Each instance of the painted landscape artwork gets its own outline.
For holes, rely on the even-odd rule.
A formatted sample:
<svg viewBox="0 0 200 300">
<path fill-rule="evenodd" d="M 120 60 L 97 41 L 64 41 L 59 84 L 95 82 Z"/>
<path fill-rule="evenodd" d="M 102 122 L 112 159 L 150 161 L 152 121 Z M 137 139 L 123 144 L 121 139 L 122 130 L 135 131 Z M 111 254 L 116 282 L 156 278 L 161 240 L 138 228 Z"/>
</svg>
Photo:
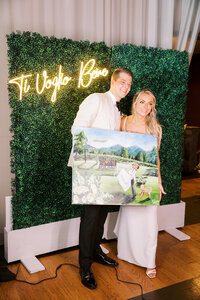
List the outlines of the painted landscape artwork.
<svg viewBox="0 0 200 300">
<path fill-rule="evenodd" d="M 157 164 L 157 138 L 151 135 L 98 129 L 93 128 L 73 127 L 73 165 L 72 188 L 72 204 L 125 205 L 159 205 L 158 165 Z"/>
</svg>

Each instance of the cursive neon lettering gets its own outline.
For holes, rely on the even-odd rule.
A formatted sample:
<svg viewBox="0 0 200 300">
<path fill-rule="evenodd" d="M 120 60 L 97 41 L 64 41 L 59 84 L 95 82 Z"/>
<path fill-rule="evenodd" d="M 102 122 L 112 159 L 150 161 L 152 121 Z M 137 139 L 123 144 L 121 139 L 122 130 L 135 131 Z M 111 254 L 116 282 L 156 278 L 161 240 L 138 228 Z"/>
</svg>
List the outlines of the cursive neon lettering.
<svg viewBox="0 0 200 300">
<path fill-rule="evenodd" d="M 15 84 L 19 87 L 20 93 L 19 101 L 20 99 L 21 101 L 23 94 L 23 92 L 26 93 L 29 91 L 30 87 L 30 85 L 27 86 L 27 79 L 24 78 L 27 78 L 32 76 L 31 74 L 27 75 L 23 75 L 23 73 L 21 77 L 19 77 L 15 78 L 9 81 L 10 84 Z M 23 80 L 25 79 L 25 81 Z"/>
<path fill-rule="evenodd" d="M 100 70 L 97 68 L 94 69 L 95 63 L 96 63 L 95 59 L 90 59 L 85 65 L 85 67 L 83 62 L 81 62 L 81 67 L 79 77 L 78 88 L 83 87 L 87 87 L 91 84 L 92 80 L 100 76 L 107 76 L 108 72 L 109 71 L 105 68 L 102 70 Z"/>
<path fill-rule="evenodd" d="M 67 85 L 68 83 L 71 79 L 71 77 L 65 76 L 63 79 L 62 67 L 60 64 L 59 68 L 59 72 L 58 77 L 56 76 L 52 79 L 54 80 L 48 79 L 47 71 L 43 71 L 42 75 L 43 77 L 43 85 L 41 90 L 39 90 L 39 78 L 40 80 L 39 74 L 37 74 L 36 81 L 36 90 L 38 94 L 40 94 L 44 92 L 44 89 L 50 89 L 53 85 L 54 89 L 51 97 L 51 101 L 54 102 L 56 101 L 57 93 L 58 90 L 60 90 L 60 87 L 64 85 Z"/>
<path fill-rule="evenodd" d="M 62 71 L 62 67 L 60 64 L 58 74 L 53 79 L 49 78 L 46 69 L 41 74 L 37 73 L 36 78 L 35 85 L 36 93 L 40 95 L 46 90 L 53 88 L 53 91 L 51 97 L 51 101 L 55 103 L 57 96 L 57 92 L 60 90 L 61 86 L 66 86 L 72 78 L 68 76 L 64 76 Z M 106 77 L 109 71 L 106 68 L 102 69 L 95 68 L 96 63 L 95 59 L 90 59 L 84 66 L 84 62 L 81 62 L 81 66 L 79 75 L 78 84 L 78 88 L 83 87 L 85 88 L 89 86 L 93 80 L 101 76 Z M 28 78 L 34 75 L 31 74 L 24 75 L 20 75 L 22 76 L 9 80 L 9 84 L 14 84 L 18 86 L 20 93 L 19 100 L 22 100 L 24 93 L 28 93 L 31 87 L 28 83 Z M 33 83 L 33 80 L 30 82 Z"/>
</svg>

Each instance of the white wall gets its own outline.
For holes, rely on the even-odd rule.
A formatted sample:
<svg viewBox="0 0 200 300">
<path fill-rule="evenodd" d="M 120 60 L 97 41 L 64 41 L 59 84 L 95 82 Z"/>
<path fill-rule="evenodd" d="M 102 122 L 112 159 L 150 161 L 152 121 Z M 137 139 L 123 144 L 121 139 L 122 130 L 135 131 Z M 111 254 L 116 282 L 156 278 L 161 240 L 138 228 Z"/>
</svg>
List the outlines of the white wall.
<svg viewBox="0 0 200 300">
<path fill-rule="evenodd" d="M 9 132 L 10 122 L 10 110 L 8 101 L 7 82 L 8 77 L 7 54 L 6 33 L 9 29 L 8 20 L 3 13 L 2 6 L 3 2 L 0 1 L 0 55 L 1 59 L 0 64 L 0 244 L 3 244 L 3 229 L 5 225 L 5 195 L 11 195 L 11 186 L 10 181 L 11 183 L 10 160 L 10 151 L 9 144 L 11 137 L 11 133 Z"/>
</svg>

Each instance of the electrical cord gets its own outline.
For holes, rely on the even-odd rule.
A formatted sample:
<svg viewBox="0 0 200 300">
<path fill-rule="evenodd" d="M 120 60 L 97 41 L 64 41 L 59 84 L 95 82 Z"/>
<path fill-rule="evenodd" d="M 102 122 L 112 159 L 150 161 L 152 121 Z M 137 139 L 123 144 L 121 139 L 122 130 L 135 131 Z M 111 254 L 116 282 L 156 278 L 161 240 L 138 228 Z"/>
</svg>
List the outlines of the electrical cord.
<svg viewBox="0 0 200 300">
<path fill-rule="evenodd" d="M 56 269 L 55 272 L 55 276 L 43 279 L 39 281 L 34 283 L 23 280 L 17 279 L 17 277 L 19 270 L 21 264 L 19 263 L 17 271 L 15 275 L 15 280 L 19 282 L 26 283 L 31 285 L 35 285 L 40 284 L 40 283 L 45 281 L 50 280 L 57 278 L 58 272 L 58 271 L 61 267 L 65 265 L 74 267 L 78 269 L 80 269 L 79 267 L 73 264 L 67 263 L 60 264 Z M 118 271 L 117 271 L 116 267 L 114 267 L 116 275 L 116 277 L 118 281 L 123 283 L 136 285 L 140 287 L 141 293 L 141 299 L 144 300 L 145 300 L 143 296 L 143 288 L 141 284 L 133 282 L 131 282 L 119 279 L 118 275 Z"/>
<path fill-rule="evenodd" d="M 116 267 L 113 268 L 115 268 L 116 276 L 116 277 L 119 282 L 123 282 L 124 283 L 136 285 L 140 287 L 141 291 L 141 299 L 144 300 L 145 300 L 143 296 L 143 288 L 141 284 L 133 282 L 126 281 L 119 279 L 118 274 Z"/>
<path fill-rule="evenodd" d="M 57 267 L 55 272 L 55 276 L 43 279 L 39 281 L 34 283 L 23 280 L 21 280 L 17 279 L 18 271 L 19 271 L 20 263 L 19 265 L 16 273 L 16 277 L 15 279 L 16 281 L 26 283 L 32 285 L 36 285 L 42 282 L 53 279 L 57 278 L 58 270 L 64 265 L 72 266 L 78 269 L 79 269 L 79 267 L 73 264 L 68 263 L 64 263 L 62 264 L 61 264 Z"/>
</svg>

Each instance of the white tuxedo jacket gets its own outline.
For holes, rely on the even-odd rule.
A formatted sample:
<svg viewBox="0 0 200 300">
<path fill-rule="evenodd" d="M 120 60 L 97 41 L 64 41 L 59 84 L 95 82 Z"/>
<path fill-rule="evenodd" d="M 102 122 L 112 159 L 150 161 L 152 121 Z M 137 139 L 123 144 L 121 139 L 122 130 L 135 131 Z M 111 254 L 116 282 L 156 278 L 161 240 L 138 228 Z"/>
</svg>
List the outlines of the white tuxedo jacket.
<svg viewBox="0 0 200 300">
<path fill-rule="evenodd" d="M 79 110 L 73 124 L 72 129 L 73 133 L 73 126 L 85 127 L 90 128 L 95 128 L 113 130 L 120 131 L 120 124 L 121 118 L 120 113 L 116 106 L 116 100 L 110 91 L 104 93 L 95 93 L 90 95 L 83 101 L 79 107 Z M 72 166 L 72 151 L 68 162 L 68 166 Z"/>
</svg>

